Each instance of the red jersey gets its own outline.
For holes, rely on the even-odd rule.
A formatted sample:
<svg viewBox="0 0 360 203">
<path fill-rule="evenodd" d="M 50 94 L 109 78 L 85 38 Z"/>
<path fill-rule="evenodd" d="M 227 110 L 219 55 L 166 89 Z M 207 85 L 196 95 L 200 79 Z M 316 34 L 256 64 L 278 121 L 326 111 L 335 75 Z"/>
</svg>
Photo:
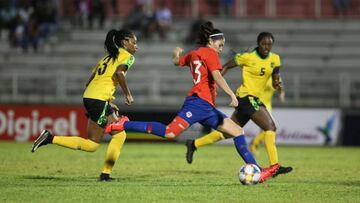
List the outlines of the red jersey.
<svg viewBox="0 0 360 203">
<path fill-rule="evenodd" d="M 191 70 L 193 79 L 194 85 L 188 94 L 189 97 L 195 94 L 199 97 L 205 100 L 211 104 L 211 105 L 215 106 L 216 92 L 216 84 L 212 76 L 211 72 L 217 70 L 221 71 L 222 67 L 218 53 L 214 50 L 208 47 L 200 47 L 199 49 L 190 51 L 179 59 L 179 64 L 182 66 L 189 66 Z"/>
</svg>

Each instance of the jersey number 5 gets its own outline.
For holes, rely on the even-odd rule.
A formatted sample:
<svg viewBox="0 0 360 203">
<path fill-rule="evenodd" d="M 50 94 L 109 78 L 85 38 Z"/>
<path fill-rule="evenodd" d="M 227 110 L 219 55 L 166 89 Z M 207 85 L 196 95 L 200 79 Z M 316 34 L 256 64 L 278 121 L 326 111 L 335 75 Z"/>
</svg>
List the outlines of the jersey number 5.
<svg viewBox="0 0 360 203">
<path fill-rule="evenodd" d="M 262 76 L 265 75 L 265 68 L 263 66 L 260 71 L 260 74 L 258 75 Z"/>
<path fill-rule="evenodd" d="M 201 61 L 199 60 L 195 60 L 194 62 L 193 60 L 191 67 L 192 71 L 194 74 L 193 73 L 193 78 L 194 84 L 198 84 L 200 81 L 201 77 L 201 73 L 199 69 L 200 69 L 201 65 Z M 194 68 L 195 65 L 195 70 Z"/>
</svg>

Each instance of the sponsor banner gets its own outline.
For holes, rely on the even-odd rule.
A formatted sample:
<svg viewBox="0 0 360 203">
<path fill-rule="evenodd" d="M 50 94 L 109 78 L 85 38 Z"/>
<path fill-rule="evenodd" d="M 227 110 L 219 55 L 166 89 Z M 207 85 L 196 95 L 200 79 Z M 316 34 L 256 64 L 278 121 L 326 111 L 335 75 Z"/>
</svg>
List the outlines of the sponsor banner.
<svg viewBox="0 0 360 203">
<path fill-rule="evenodd" d="M 292 108 L 283 108 L 279 109 L 274 109 L 272 113 L 277 127 L 276 144 L 297 145 L 334 145 L 337 143 L 341 126 L 341 112 L 337 109 L 310 109 L 302 108 L 298 109 Z M 249 143 L 261 130 L 251 121 L 245 126 L 245 134 Z M 230 117 L 233 111 L 233 108 L 218 108 L 223 112 Z M 221 142 L 228 143 L 232 143 L 232 138 Z"/>
<path fill-rule="evenodd" d="M 55 135 L 59 135 L 86 136 L 87 119 L 85 115 L 85 111 L 82 106 L 60 106 L 26 105 L 23 106 L 19 105 L 0 105 L 0 140 L 29 141 L 35 140 L 39 134 L 44 129 L 48 129 Z"/>
<path fill-rule="evenodd" d="M 80 105 L 0 105 L 0 140 L 17 141 L 32 141 L 36 139 L 43 129 L 50 130 L 54 135 L 69 136 L 76 136 L 87 137 L 86 127 L 87 129 L 87 118 L 85 115 L 85 109 Z M 122 112 L 132 120 L 157 121 L 165 123 L 169 123 L 175 116 L 177 112 L 171 111 L 160 112 L 158 111 L 147 111 L 128 112 Z M 131 133 L 127 133 L 127 140 L 133 140 L 168 141 L 172 141 L 172 140 L 161 138 L 157 136 L 141 133 Z M 109 141 L 112 137 L 109 135 L 104 135 L 104 141 Z"/>
</svg>

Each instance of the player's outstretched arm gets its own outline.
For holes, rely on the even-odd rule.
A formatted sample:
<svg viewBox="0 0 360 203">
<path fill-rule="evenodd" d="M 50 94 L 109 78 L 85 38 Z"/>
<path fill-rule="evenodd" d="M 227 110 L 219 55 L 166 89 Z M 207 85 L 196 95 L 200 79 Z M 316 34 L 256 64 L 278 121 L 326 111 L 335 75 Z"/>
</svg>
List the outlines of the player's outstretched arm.
<svg viewBox="0 0 360 203">
<path fill-rule="evenodd" d="M 225 75 L 229 69 L 231 69 L 237 66 L 237 65 L 234 60 L 235 59 L 232 59 L 230 60 L 226 63 L 224 64 L 222 68 L 223 68 L 221 72 L 222 75 Z"/>
<path fill-rule="evenodd" d="M 179 47 L 175 47 L 177 48 L 174 48 L 172 57 L 172 61 L 174 65 L 178 66 L 179 64 L 179 62 L 180 56 L 183 51 L 183 49 Z"/>
<path fill-rule="evenodd" d="M 119 84 L 125 97 L 125 104 L 130 105 L 132 104 L 134 100 L 129 89 L 127 84 L 126 77 L 127 66 L 123 65 L 120 65 L 117 69 L 115 74 L 117 79 L 118 79 Z"/>
<path fill-rule="evenodd" d="M 221 71 L 216 70 L 211 72 L 214 79 L 217 85 L 222 89 L 231 97 L 231 101 L 229 105 L 232 107 L 234 107 L 238 106 L 238 101 L 236 97 L 236 96 L 228 85 L 226 81 L 222 76 L 220 72 Z"/>
</svg>

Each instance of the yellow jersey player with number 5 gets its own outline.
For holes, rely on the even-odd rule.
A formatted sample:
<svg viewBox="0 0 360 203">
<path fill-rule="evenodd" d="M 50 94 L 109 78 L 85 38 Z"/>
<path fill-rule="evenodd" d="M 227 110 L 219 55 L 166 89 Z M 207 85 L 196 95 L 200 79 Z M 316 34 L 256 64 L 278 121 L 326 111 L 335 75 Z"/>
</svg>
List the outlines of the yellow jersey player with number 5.
<svg viewBox="0 0 360 203">
<path fill-rule="evenodd" d="M 273 88 L 281 92 L 280 69 L 281 64 L 280 60 L 280 56 L 275 53 L 271 52 L 272 46 L 274 42 L 274 38 L 272 34 L 268 32 L 261 32 L 257 38 L 257 47 L 251 52 L 240 53 L 236 54 L 234 58 L 227 62 L 223 67 L 222 74 L 226 74 L 227 70 L 238 66 L 242 66 L 242 85 L 237 89 L 236 94 L 239 104 L 230 118 L 242 127 L 251 119 L 255 123 L 264 131 L 265 137 L 265 144 L 267 152 L 269 156 L 270 166 L 266 169 L 271 173 L 273 177 L 281 174 L 290 172 L 293 168 L 280 166 L 278 159 L 277 149 L 275 143 L 276 128 L 275 123 L 271 115 L 263 103 L 260 98 L 263 93 L 269 79 L 272 78 L 272 84 Z M 199 147 L 213 143 L 225 138 L 228 135 L 224 135 L 216 131 L 214 131 L 209 134 L 195 140 L 188 140 L 186 144 L 187 148 L 186 156 L 188 163 L 191 163 L 193 159 L 193 153 Z"/>
<path fill-rule="evenodd" d="M 114 94 L 117 86 L 120 86 L 125 97 L 125 103 L 130 106 L 134 101 L 126 81 L 126 73 L 131 68 L 134 63 L 135 59 L 133 55 L 137 50 L 137 38 L 133 33 L 127 30 L 113 30 L 108 31 L 104 45 L 107 51 L 107 55 L 101 59 L 93 70 L 83 95 L 83 104 L 86 110 L 88 119 L 87 134 L 87 139 L 76 136 L 59 136 L 53 135 L 47 130 L 43 130 L 39 137 L 34 142 L 32 148 L 33 153 L 40 147 L 49 144 L 54 144 L 72 149 L 93 152 L 97 150 L 104 135 L 104 129 L 106 125 L 119 119 L 118 108 L 111 102 L 115 99 Z M 120 154 L 120 151 L 126 138 L 126 132 L 111 131 L 112 138 L 108 147 L 102 172 L 100 175 L 100 181 L 109 181 L 113 179 L 110 176 L 112 169 Z"/>
</svg>

